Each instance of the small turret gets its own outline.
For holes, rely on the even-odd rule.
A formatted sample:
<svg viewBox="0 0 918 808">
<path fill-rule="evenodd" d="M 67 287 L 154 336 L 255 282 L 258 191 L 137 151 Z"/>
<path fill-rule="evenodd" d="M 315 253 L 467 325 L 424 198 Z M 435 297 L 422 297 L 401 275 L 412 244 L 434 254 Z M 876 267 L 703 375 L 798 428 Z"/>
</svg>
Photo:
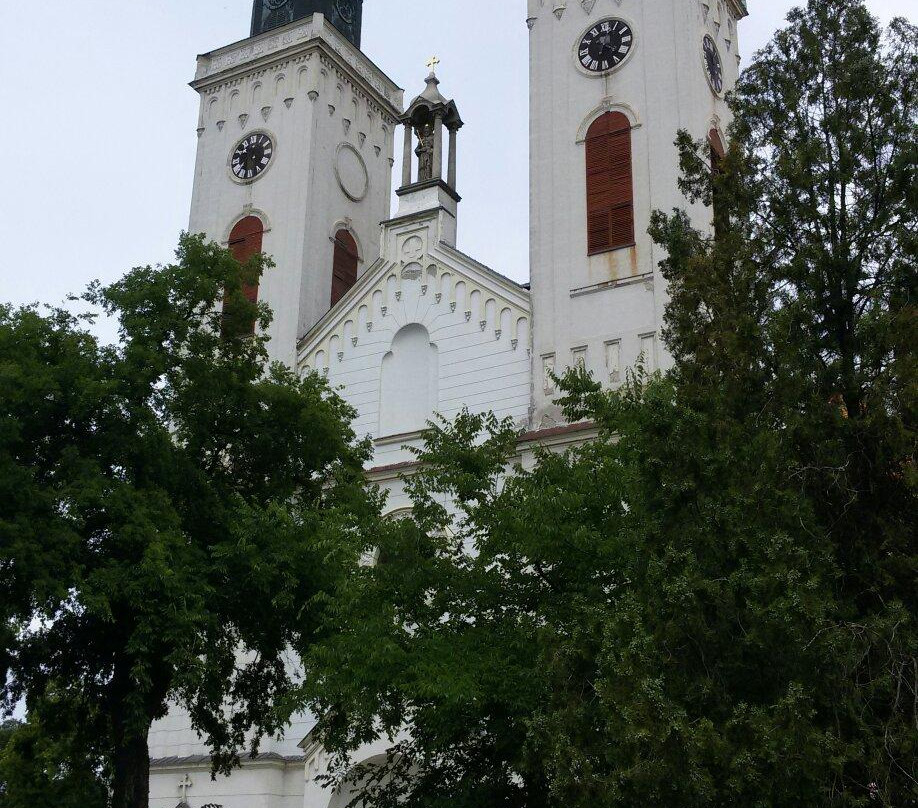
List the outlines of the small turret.
<svg viewBox="0 0 918 808">
<path fill-rule="evenodd" d="M 403 187 L 399 192 L 420 184 L 444 184 L 455 196 L 456 192 L 457 132 L 463 125 L 456 103 L 442 95 L 439 89 L 440 82 L 435 73 L 435 67 L 439 60 L 433 59 L 429 65 L 431 71 L 426 80 L 426 88 L 411 104 L 400 120 L 405 127 L 405 157 L 403 167 Z M 446 177 L 443 176 L 443 128 L 449 132 L 449 150 Z M 417 177 L 413 180 L 411 155 L 413 150 L 418 159 Z M 418 141 L 417 149 L 412 150 L 413 139 Z"/>
<path fill-rule="evenodd" d="M 429 209 L 440 209 L 448 214 L 450 221 L 443 231 L 444 241 L 455 246 L 457 207 L 461 200 L 457 190 L 457 134 L 463 124 L 456 103 L 441 94 L 435 70 L 438 60 L 434 57 L 429 64 L 430 72 L 426 80 L 426 88 L 409 106 L 399 121 L 404 125 L 404 145 L 402 187 L 396 192 L 400 199 L 399 216 Z M 444 129 L 448 134 L 448 155 L 444 166 Z"/>
</svg>

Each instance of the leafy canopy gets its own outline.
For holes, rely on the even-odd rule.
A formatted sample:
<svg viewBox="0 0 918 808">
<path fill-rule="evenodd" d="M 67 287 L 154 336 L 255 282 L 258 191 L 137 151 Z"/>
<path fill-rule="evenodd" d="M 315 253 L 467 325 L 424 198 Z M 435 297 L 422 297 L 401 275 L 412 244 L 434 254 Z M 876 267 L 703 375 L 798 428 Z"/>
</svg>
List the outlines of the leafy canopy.
<svg viewBox="0 0 918 808">
<path fill-rule="evenodd" d="M 74 721 L 66 736 L 108 763 L 113 806 L 147 806 L 147 732 L 172 701 L 189 710 L 194 727 L 208 739 L 222 768 L 232 767 L 251 732 L 254 742 L 283 728 L 295 675 L 288 650 L 310 645 L 317 627 L 318 597 L 327 586 L 348 526 L 376 507 L 359 478 L 365 453 L 348 426 L 352 411 L 315 375 L 298 376 L 279 365 L 268 366 L 265 344 L 270 311 L 247 300 L 244 291 L 270 265 L 259 255 L 242 268 L 228 252 L 197 237 L 184 236 L 171 266 L 135 269 L 110 286 L 93 285 L 82 299 L 120 322 L 120 340 L 114 347 L 100 344 L 81 320 L 61 311 L 0 308 L 0 605 L 4 638 L 0 669 L 8 708 L 25 696 L 33 713 L 60 712 Z"/>
<path fill-rule="evenodd" d="M 469 414 L 431 430 L 408 487 L 415 514 L 363 537 L 382 562 L 341 580 L 331 619 L 332 635 L 309 655 L 310 704 L 323 718 L 320 735 L 335 755 L 332 778 L 350 777 L 373 806 L 686 807 L 916 806 L 918 670 L 915 441 L 916 367 L 916 29 L 900 19 L 882 33 L 860 0 L 812 0 L 753 62 L 731 100 L 736 119 L 721 170 L 712 175 L 709 148 L 683 132 L 678 138 L 686 196 L 714 206 L 713 221 L 695 221 L 682 211 L 655 214 L 651 233 L 668 255 L 660 267 L 671 291 L 664 338 L 677 365 L 663 378 L 635 377 L 618 392 L 604 392 L 582 375 L 564 380 L 567 417 L 594 421 L 599 439 L 563 455 L 539 453 L 533 469 L 515 467 L 518 436 L 510 424 Z M 393 750 L 387 763 L 353 771 L 354 751 L 383 731 Z"/>
</svg>

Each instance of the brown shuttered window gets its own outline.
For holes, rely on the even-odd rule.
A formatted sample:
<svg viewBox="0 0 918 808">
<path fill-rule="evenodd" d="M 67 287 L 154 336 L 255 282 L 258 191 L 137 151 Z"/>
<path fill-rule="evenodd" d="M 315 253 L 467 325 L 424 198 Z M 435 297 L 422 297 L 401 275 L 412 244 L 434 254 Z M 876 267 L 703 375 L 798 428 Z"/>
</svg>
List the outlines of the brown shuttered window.
<svg viewBox="0 0 918 808">
<path fill-rule="evenodd" d="M 722 164 L 726 154 L 722 139 L 716 129 L 711 129 L 709 133 L 710 159 L 713 186 L 712 197 L 715 237 L 721 235 L 728 223 L 727 212 L 716 180 L 722 171 Z"/>
<path fill-rule="evenodd" d="M 335 306 L 354 285 L 357 279 L 359 260 L 357 244 L 352 235 L 347 230 L 340 230 L 335 234 L 334 243 L 333 274 L 332 281 L 331 306 Z"/>
<path fill-rule="evenodd" d="M 229 250 L 237 261 L 243 264 L 262 251 L 263 245 L 264 225 L 258 217 L 250 216 L 243 219 L 234 226 L 229 239 Z M 223 330 L 225 335 L 230 331 L 241 334 L 254 334 L 255 322 L 251 321 L 243 323 L 234 321 L 239 319 L 230 309 L 228 305 L 224 303 L 223 320 Z M 257 282 L 253 284 L 246 283 L 243 287 L 243 292 L 248 300 L 253 303 L 258 303 L 259 287 Z"/>
<path fill-rule="evenodd" d="M 631 126 L 626 116 L 618 112 L 611 112 L 603 115 L 593 123 L 587 133 L 586 148 L 588 238 L 588 254 L 593 255 L 635 244 L 631 136 Z"/>
</svg>

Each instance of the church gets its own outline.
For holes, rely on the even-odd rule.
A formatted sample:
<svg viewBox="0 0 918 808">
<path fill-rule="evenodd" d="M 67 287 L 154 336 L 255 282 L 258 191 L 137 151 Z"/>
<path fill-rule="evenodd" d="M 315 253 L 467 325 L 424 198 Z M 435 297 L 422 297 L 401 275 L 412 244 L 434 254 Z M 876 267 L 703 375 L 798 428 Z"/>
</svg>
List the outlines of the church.
<svg viewBox="0 0 918 808">
<path fill-rule="evenodd" d="M 407 94 L 361 50 L 363 0 L 255 0 L 250 37 L 199 57 L 193 87 L 200 97 L 196 167 L 189 230 L 226 245 L 240 261 L 264 251 L 276 264 L 248 294 L 269 304 L 275 316 L 269 331 L 271 358 L 305 373 L 320 372 L 356 411 L 355 431 L 374 440 L 375 451 L 367 477 L 386 491 L 392 515 L 409 506 L 402 482 L 412 471 L 412 448 L 435 413 L 451 419 L 464 408 L 512 419 L 519 426 L 521 463 L 542 445 L 560 450 L 591 438 L 591 424 L 566 424 L 556 404 L 555 375 L 579 365 L 611 388 L 623 382 L 630 366 L 665 370 L 672 362 L 660 340 L 668 292 L 658 268 L 662 255 L 647 233 L 653 210 L 686 209 L 697 228 L 711 228 L 712 211 L 685 199 L 678 187 L 679 165 L 673 142 L 680 128 L 710 142 L 712 166 L 723 152 L 730 115 L 725 98 L 739 74 L 738 24 L 747 14 L 744 0 L 527 0 L 530 43 L 530 283 L 522 286 L 463 252 L 457 238 L 461 201 L 461 104 L 443 92 L 433 59 L 426 79 L 402 77 L 418 91 Z M 189 717 L 177 708 L 150 731 L 152 808 L 344 808 L 352 799 L 347 790 L 327 791 L 315 779 L 325 771 L 324 751 L 310 734 L 314 721 L 303 715 L 231 776 L 212 781 L 206 744 L 194 733 Z M 362 752 L 359 763 L 387 755 L 382 741 Z M 396 149 L 401 149 L 402 169 L 391 206 Z"/>
</svg>

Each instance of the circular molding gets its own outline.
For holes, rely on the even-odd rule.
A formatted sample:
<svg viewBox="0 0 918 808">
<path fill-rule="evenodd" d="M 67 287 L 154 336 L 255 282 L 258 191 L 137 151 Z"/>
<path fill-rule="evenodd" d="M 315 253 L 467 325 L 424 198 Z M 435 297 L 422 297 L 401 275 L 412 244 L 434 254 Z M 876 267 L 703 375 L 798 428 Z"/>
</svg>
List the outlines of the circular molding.
<svg viewBox="0 0 918 808">
<path fill-rule="evenodd" d="M 279 147 L 277 138 L 271 130 L 263 129 L 255 129 L 248 132 L 233 143 L 228 154 L 226 166 L 230 179 L 238 185 L 250 185 L 261 179 L 269 173 L 276 162 Z M 273 155 L 268 164 L 262 172 L 255 177 L 248 179 L 241 179 L 234 174 L 232 167 L 233 155 L 240 144 L 247 138 L 257 134 L 262 134 L 270 138 L 273 148 Z"/>
<path fill-rule="evenodd" d="M 369 188 L 369 173 L 365 161 L 357 149 L 349 143 L 340 143 L 337 150 L 334 168 L 337 181 L 343 193 L 354 202 L 361 202 L 367 195 Z"/>
<path fill-rule="evenodd" d="M 719 48 L 715 39 L 709 32 L 705 32 L 702 36 L 701 43 L 701 61 L 703 70 L 709 86 L 713 94 L 720 99 L 723 95 L 725 81 L 724 70 L 724 63 Z M 711 77 L 708 67 L 707 57 L 705 47 L 709 40 L 720 66 L 721 84 L 720 90 L 716 87 Z"/>
<path fill-rule="evenodd" d="M 573 44 L 571 52 L 573 61 L 576 68 L 582 75 L 592 78 L 605 78 L 617 72 L 630 62 L 639 46 L 639 38 L 635 24 L 625 16 L 618 15 L 603 18 L 582 30 Z M 580 45 L 584 36 L 593 28 L 605 22 L 613 22 L 615 21 L 621 22 L 628 26 L 632 33 L 633 39 L 632 45 L 625 57 L 620 63 L 606 71 L 598 72 L 589 70 L 582 65 L 579 58 Z"/>
<path fill-rule="evenodd" d="M 404 241 L 401 248 L 401 252 L 403 260 L 411 262 L 415 262 L 420 260 L 424 253 L 424 242 L 422 238 L 415 234 L 411 234 Z"/>
</svg>

